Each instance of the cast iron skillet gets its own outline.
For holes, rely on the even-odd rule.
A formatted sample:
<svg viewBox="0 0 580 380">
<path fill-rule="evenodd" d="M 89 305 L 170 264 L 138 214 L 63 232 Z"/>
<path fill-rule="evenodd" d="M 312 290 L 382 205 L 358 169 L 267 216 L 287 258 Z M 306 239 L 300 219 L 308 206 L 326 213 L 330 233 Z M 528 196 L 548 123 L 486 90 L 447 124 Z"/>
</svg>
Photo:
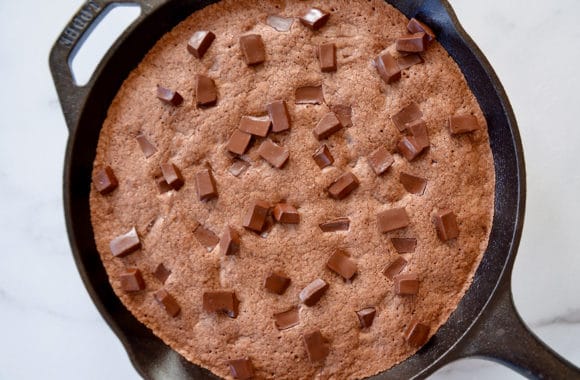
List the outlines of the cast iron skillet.
<svg viewBox="0 0 580 380">
<path fill-rule="evenodd" d="M 208 371 L 190 363 L 166 345 L 127 311 L 113 292 L 95 246 L 89 211 L 89 197 L 92 165 L 100 130 L 110 104 L 122 82 L 161 36 L 194 11 L 214 2 L 209 0 L 93 0 L 82 6 L 52 48 L 50 66 L 70 134 L 66 154 L 63 189 L 67 229 L 75 260 L 88 292 L 102 315 L 123 343 L 134 366 L 143 377 L 153 379 L 182 378 L 217 378 Z M 489 245 L 471 286 L 449 319 L 420 351 L 400 364 L 378 375 L 375 379 L 418 378 L 425 377 L 447 363 L 459 358 L 477 356 L 498 361 L 531 378 L 580 378 L 580 371 L 541 342 L 525 325 L 514 308 L 510 286 L 511 273 L 522 230 L 525 195 L 525 173 L 522 147 L 514 115 L 500 82 L 482 53 L 463 30 L 446 0 L 388 0 L 408 17 L 417 17 L 433 27 L 441 43 L 461 68 L 487 119 L 496 173 L 495 210 Z M 129 27 L 108 52 L 86 86 L 76 87 L 68 63 L 91 28 L 113 4 L 130 2 L 141 5 L 141 16 Z"/>
</svg>

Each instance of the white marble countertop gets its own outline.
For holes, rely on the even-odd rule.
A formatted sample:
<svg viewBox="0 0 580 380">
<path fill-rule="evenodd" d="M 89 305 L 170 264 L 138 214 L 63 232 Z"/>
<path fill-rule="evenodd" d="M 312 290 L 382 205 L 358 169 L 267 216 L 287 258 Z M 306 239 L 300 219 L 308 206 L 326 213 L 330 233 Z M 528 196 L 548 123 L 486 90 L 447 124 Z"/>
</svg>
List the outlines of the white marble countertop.
<svg viewBox="0 0 580 380">
<path fill-rule="evenodd" d="M 55 0 L 48 2 L 0 1 L 0 120 L 0 342 L 0 379 L 134 379 L 138 378 L 118 340 L 99 315 L 83 286 L 74 264 L 66 235 L 61 197 L 63 157 L 68 134 L 48 69 L 48 52 L 58 34 L 82 1 L 78 0 Z M 580 83 L 580 28 L 577 18 L 580 13 L 580 2 L 576 0 L 541 1 L 537 0 L 451 0 L 464 27 L 485 53 L 504 85 L 517 117 L 525 149 L 528 177 L 527 212 L 523 236 L 513 275 L 513 291 L 516 305 L 525 321 L 537 335 L 555 350 L 575 364 L 580 366 L 580 282 L 580 240 L 576 239 L 580 222 L 580 169 L 578 157 L 580 149 L 580 130 L 577 119 Z M 497 364 L 477 359 L 468 359 L 446 366 L 433 375 L 433 379 L 501 379 L 520 378 L 514 372 Z"/>
</svg>

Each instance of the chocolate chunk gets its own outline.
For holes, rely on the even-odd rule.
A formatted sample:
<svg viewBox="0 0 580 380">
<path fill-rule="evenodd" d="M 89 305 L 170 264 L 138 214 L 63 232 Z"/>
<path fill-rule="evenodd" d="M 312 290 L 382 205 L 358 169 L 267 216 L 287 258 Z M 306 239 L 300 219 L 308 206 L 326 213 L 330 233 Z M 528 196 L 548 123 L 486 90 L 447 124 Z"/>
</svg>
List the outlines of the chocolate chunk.
<svg viewBox="0 0 580 380">
<path fill-rule="evenodd" d="M 405 340 L 411 345 L 415 347 L 420 347 L 427 343 L 429 337 L 430 327 L 417 321 L 416 319 L 413 319 L 405 330 L 404 335 Z"/>
<path fill-rule="evenodd" d="M 377 216 L 377 220 L 380 231 L 384 233 L 392 231 L 406 227 L 410 224 L 410 221 L 405 208 L 393 208 L 395 209 L 390 209 L 380 212 Z"/>
<path fill-rule="evenodd" d="M 304 334 L 303 337 L 304 344 L 309 358 L 310 362 L 314 364 L 315 363 L 323 360 L 327 357 L 329 353 L 329 349 L 328 344 L 326 340 L 322 335 L 319 330 L 315 330 Z"/>
<path fill-rule="evenodd" d="M 298 325 L 300 321 L 299 318 L 299 311 L 297 307 L 294 307 L 282 312 L 274 314 L 275 324 L 278 330 L 284 330 Z"/>
<path fill-rule="evenodd" d="M 350 222 L 349 218 L 343 217 L 344 218 L 339 218 L 325 222 L 319 224 L 320 229 L 324 232 L 349 231 Z"/>
<path fill-rule="evenodd" d="M 195 178 L 196 186 L 196 190 L 200 201 L 207 201 L 218 197 L 218 194 L 216 186 L 215 180 L 212 174 L 211 169 L 207 168 L 196 173 Z"/>
<path fill-rule="evenodd" d="M 448 123 L 449 127 L 452 134 L 461 134 L 471 132 L 480 129 L 480 127 L 476 117 L 472 115 L 467 114 L 465 115 L 457 115 L 449 117 Z"/>
<path fill-rule="evenodd" d="M 407 125 L 411 123 L 422 118 L 423 114 L 418 104 L 413 102 L 403 108 L 398 112 L 391 117 L 392 121 L 401 133 L 402 132 L 409 126 Z"/>
<path fill-rule="evenodd" d="M 287 161 L 288 161 L 289 155 L 288 149 L 276 144 L 270 139 L 265 139 L 262 143 L 258 149 L 258 154 L 270 164 L 274 167 L 278 168 L 282 168 Z"/>
<path fill-rule="evenodd" d="M 313 158 L 317 165 L 322 169 L 334 163 L 334 159 L 329 149 L 326 144 L 322 144 L 315 152 L 313 155 Z"/>
<path fill-rule="evenodd" d="M 421 119 L 413 121 L 407 124 L 407 130 L 411 135 L 414 139 L 417 144 L 418 148 L 424 149 L 430 146 L 430 142 L 427 129 L 426 123 Z"/>
<path fill-rule="evenodd" d="M 273 210 L 273 215 L 276 220 L 281 223 L 290 224 L 298 224 L 300 221 L 300 216 L 296 208 L 291 205 L 287 203 L 277 203 Z"/>
<path fill-rule="evenodd" d="M 428 43 L 428 38 L 425 32 L 420 32 L 409 35 L 401 37 L 396 40 L 396 49 L 401 52 L 416 53 L 425 51 Z"/>
<path fill-rule="evenodd" d="M 334 105 L 330 107 L 330 110 L 336 114 L 336 115 L 343 127 L 348 128 L 352 126 L 352 108 L 351 106 L 341 105 Z"/>
<path fill-rule="evenodd" d="M 111 167 L 107 166 L 102 169 L 96 172 L 93 178 L 93 182 L 96 189 L 100 194 L 105 195 L 111 192 L 118 187 L 118 181 Z"/>
<path fill-rule="evenodd" d="M 397 62 L 401 70 L 404 70 L 409 68 L 417 64 L 420 64 L 424 62 L 424 61 L 420 54 L 411 53 L 411 54 L 404 55 L 397 58 Z"/>
<path fill-rule="evenodd" d="M 318 50 L 318 55 L 320 67 L 322 72 L 333 72 L 337 70 L 336 53 L 336 47 L 334 43 L 328 43 L 319 45 Z"/>
<path fill-rule="evenodd" d="M 238 314 L 238 308 L 239 302 L 234 292 L 232 291 L 214 291 L 210 292 L 203 292 L 203 310 L 210 313 L 214 313 L 219 312 L 224 313 L 231 318 L 236 318 Z"/>
<path fill-rule="evenodd" d="M 290 129 L 290 117 L 287 109 L 286 102 L 282 100 L 277 100 L 279 101 L 274 101 L 268 104 L 267 108 L 272 125 L 272 132 L 281 132 Z"/>
<path fill-rule="evenodd" d="M 266 23 L 277 31 L 280 32 L 286 32 L 290 30 L 294 20 L 293 18 L 287 18 L 276 15 L 268 15 L 266 21 Z"/>
<path fill-rule="evenodd" d="M 184 180 L 179 169 L 174 164 L 170 163 L 160 164 L 161 172 L 162 170 L 163 177 L 166 182 L 171 188 L 175 190 L 179 190 L 184 184 Z"/>
<path fill-rule="evenodd" d="M 248 163 L 242 160 L 234 160 L 234 161 L 231 166 L 230 165 L 229 171 L 233 176 L 237 177 L 244 173 L 247 169 L 249 167 Z"/>
<path fill-rule="evenodd" d="M 198 59 L 201 59 L 204 55 L 214 40 L 216 35 L 210 31 L 196 31 L 190 39 L 187 46 L 187 50 Z"/>
<path fill-rule="evenodd" d="M 373 307 L 367 307 L 356 312 L 357 315 L 360 323 L 360 328 L 362 329 L 371 327 L 372 324 L 374 320 L 376 313 L 376 309 Z"/>
<path fill-rule="evenodd" d="M 139 291 L 145 289 L 145 284 L 141 273 L 139 269 L 135 268 L 125 269 L 125 271 L 119 275 L 120 285 L 121 283 L 121 289 L 126 292 L 134 292 Z"/>
<path fill-rule="evenodd" d="M 327 191 L 330 197 L 340 200 L 346 197 L 359 186 L 359 180 L 354 174 L 350 172 L 346 172 L 336 179 L 327 189 Z"/>
<path fill-rule="evenodd" d="M 246 133 L 239 130 L 235 130 L 231 136 L 227 144 L 227 149 L 231 152 L 238 155 L 243 155 L 249 147 L 252 137 L 252 135 Z"/>
<path fill-rule="evenodd" d="M 278 273 L 272 273 L 265 279 L 264 286 L 268 292 L 280 295 L 284 293 L 291 283 L 291 279 L 282 274 Z"/>
<path fill-rule="evenodd" d="M 368 157 L 368 161 L 375 174 L 380 175 L 384 173 L 394 162 L 394 158 L 384 146 L 381 146 L 371 153 Z"/>
<path fill-rule="evenodd" d="M 165 103 L 170 104 L 174 106 L 179 106 L 183 101 L 183 97 L 177 92 L 164 87 L 158 85 L 157 88 L 157 97 Z"/>
<path fill-rule="evenodd" d="M 172 190 L 171 186 L 167 183 L 162 175 L 160 175 L 155 177 L 155 181 L 157 185 L 159 193 L 162 194 Z"/>
<path fill-rule="evenodd" d="M 141 242 L 134 226 L 130 231 L 113 239 L 110 243 L 110 249 L 113 255 L 117 257 L 123 257 L 141 248 Z"/>
<path fill-rule="evenodd" d="M 407 264 L 407 262 L 404 258 L 400 257 L 396 259 L 383 270 L 383 273 L 388 279 L 393 280 L 395 277 L 397 275 L 402 271 Z"/>
<path fill-rule="evenodd" d="M 319 122 L 313 131 L 315 137 L 319 140 L 325 139 L 342 129 L 342 125 L 336 115 L 332 112 L 325 114 Z"/>
<path fill-rule="evenodd" d="M 400 182 L 406 190 L 410 193 L 419 195 L 423 195 L 427 183 L 426 179 L 403 172 L 400 172 Z"/>
<path fill-rule="evenodd" d="M 459 229 L 458 227 L 455 213 L 452 211 L 447 209 L 443 209 L 434 214 L 434 222 L 437 232 L 439 238 L 443 241 L 446 241 L 458 237 L 459 233 Z"/>
<path fill-rule="evenodd" d="M 302 24 L 308 27 L 312 30 L 317 30 L 324 26 L 330 17 L 330 13 L 328 13 L 318 8 L 312 8 L 307 11 L 308 12 L 299 18 Z"/>
<path fill-rule="evenodd" d="M 241 242 L 239 233 L 231 227 L 227 226 L 224 231 L 220 239 L 219 243 L 220 249 L 220 253 L 223 255 L 234 255 L 239 253 L 240 247 Z"/>
<path fill-rule="evenodd" d="M 248 358 L 244 358 L 240 359 L 230 360 L 228 362 L 231 376 L 235 379 L 244 380 L 252 379 L 254 376 L 254 369 L 251 360 Z"/>
<path fill-rule="evenodd" d="M 166 282 L 171 273 L 171 272 L 168 268 L 167 269 L 163 263 L 159 263 L 154 272 L 154 276 L 163 284 Z"/>
<path fill-rule="evenodd" d="M 297 88 L 295 92 L 295 104 L 320 104 L 324 103 L 324 99 L 322 87 L 321 85 L 317 86 L 306 86 Z"/>
<path fill-rule="evenodd" d="M 269 131 L 271 123 L 269 116 L 256 117 L 250 116 L 243 116 L 240 121 L 239 128 L 243 132 L 262 137 L 266 137 Z"/>
<path fill-rule="evenodd" d="M 239 40 L 241 49 L 244 56 L 244 59 L 247 65 L 256 65 L 265 62 L 265 49 L 263 41 L 260 35 L 256 34 L 250 34 L 248 35 L 241 36 Z"/>
<path fill-rule="evenodd" d="M 406 253 L 411 253 L 415 252 L 416 247 L 417 243 L 417 239 L 415 238 L 391 238 L 391 242 L 393 245 L 395 249 L 399 254 Z"/>
<path fill-rule="evenodd" d="M 337 250 L 328 260 L 326 264 L 328 268 L 335 272 L 341 276 L 346 280 L 351 280 L 355 275 L 357 271 L 357 266 L 355 262 L 351 260 L 349 256 L 341 250 Z"/>
<path fill-rule="evenodd" d="M 312 306 L 316 304 L 326 292 L 328 289 L 328 284 L 322 279 L 318 278 L 306 286 L 299 294 L 299 298 L 301 302 L 308 306 Z"/>
<path fill-rule="evenodd" d="M 418 142 L 416 138 L 412 136 L 403 136 L 397 145 L 397 149 L 400 154 L 405 157 L 408 161 L 412 161 L 416 158 L 425 150 L 425 146 L 419 142 Z"/>
<path fill-rule="evenodd" d="M 419 281 L 416 274 L 409 273 L 411 274 L 400 274 L 394 277 L 395 289 L 395 293 L 398 295 L 417 295 L 419 288 Z"/>
<path fill-rule="evenodd" d="M 196 77 L 196 85 L 195 89 L 196 97 L 196 103 L 198 107 L 207 107 L 214 106 L 217 102 L 217 89 L 214 80 L 204 75 L 197 74 Z"/>
<path fill-rule="evenodd" d="M 150 157 L 157 152 L 157 150 L 153 144 L 147 139 L 145 135 L 141 134 L 135 137 L 142 151 L 146 158 Z"/>
<path fill-rule="evenodd" d="M 154 297 L 156 300 L 170 316 L 175 317 L 180 313 L 180 307 L 174 297 L 165 290 L 161 289 L 154 293 Z"/>
<path fill-rule="evenodd" d="M 389 84 L 399 80 L 401 77 L 401 70 L 396 60 L 389 53 L 385 53 L 385 54 L 378 56 L 375 61 L 375 65 L 379 74 L 385 83 Z"/>
<path fill-rule="evenodd" d="M 219 242 L 219 239 L 215 233 L 201 225 L 202 224 L 198 224 L 193 233 L 198 242 L 206 248 L 209 253 Z"/>
<path fill-rule="evenodd" d="M 258 200 L 254 200 L 250 205 L 246 211 L 243 217 L 242 224 L 245 228 L 261 233 L 264 229 L 265 224 L 270 208 L 270 204 L 264 201 Z"/>
<path fill-rule="evenodd" d="M 417 18 L 412 18 L 409 22 L 407 26 L 407 30 L 411 33 L 418 33 L 422 32 L 426 34 L 428 42 L 432 41 L 436 38 L 435 34 L 431 28 L 422 22 L 416 19 Z"/>
</svg>

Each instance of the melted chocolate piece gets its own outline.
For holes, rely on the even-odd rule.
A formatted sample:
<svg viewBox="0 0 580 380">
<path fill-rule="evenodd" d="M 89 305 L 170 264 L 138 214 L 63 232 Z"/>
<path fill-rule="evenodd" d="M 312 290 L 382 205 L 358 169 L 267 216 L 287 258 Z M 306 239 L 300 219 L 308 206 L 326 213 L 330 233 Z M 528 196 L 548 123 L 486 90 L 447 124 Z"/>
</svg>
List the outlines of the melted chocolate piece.
<svg viewBox="0 0 580 380">
<path fill-rule="evenodd" d="M 324 11 L 318 8 L 312 8 L 307 11 L 308 12 L 299 18 L 302 24 L 308 27 L 312 30 L 317 30 L 323 27 L 327 22 L 330 16 L 330 13 Z"/>
<path fill-rule="evenodd" d="M 321 334 L 319 330 L 315 330 L 304 334 L 303 339 L 304 343 L 310 362 L 314 364 L 323 360 L 327 357 L 329 353 L 329 349 L 328 344 L 326 340 Z"/>
<path fill-rule="evenodd" d="M 413 319 L 405 330 L 404 335 L 405 340 L 412 346 L 416 347 L 420 347 L 426 344 L 429 338 L 430 327 L 417 321 L 416 319 Z"/>
<path fill-rule="evenodd" d="M 343 127 L 348 128 L 352 126 L 352 108 L 351 106 L 341 105 L 334 105 L 330 107 L 330 110 L 336 114 L 336 115 Z"/>
<path fill-rule="evenodd" d="M 260 233 L 263 231 L 266 223 L 266 219 L 270 210 L 271 205 L 267 202 L 259 200 L 255 200 L 255 201 L 251 203 L 249 207 L 246 211 L 243 218 L 242 223 L 243 227 L 254 231 Z"/>
<path fill-rule="evenodd" d="M 334 159 L 329 149 L 326 144 L 322 144 L 315 152 L 313 155 L 313 158 L 316 164 L 322 169 L 333 164 L 334 163 Z"/>
<path fill-rule="evenodd" d="M 415 18 L 411 18 L 407 26 L 408 31 L 411 33 L 418 33 L 422 32 L 426 34 L 428 42 L 432 41 L 436 38 L 435 34 L 431 28 L 422 22 L 418 20 Z"/>
<path fill-rule="evenodd" d="M 157 88 L 157 98 L 158 98 L 165 103 L 168 104 L 175 106 L 179 106 L 183 101 L 183 97 L 177 92 L 175 91 L 158 85 Z"/>
<path fill-rule="evenodd" d="M 420 64 L 424 62 L 424 61 L 420 54 L 416 54 L 412 53 L 410 54 L 404 55 L 397 58 L 397 62 L 401 70 L 404 70 L 409 68 L 417 64 Z"/>
<path fill-rule="evenodd" d="M 196 57 L 196 58 L 201 59 L 204 55 L 214 40 L 216 35 L 210 31 L 196 31 L 192 36 L 188 42 L 187 49 L 190 53 Z"/>
<path fill-rule="evenodd" d="M 184 184 L 184 180 L 178 167 L 171 163 L 160 164 L 160 166 L 165 182 L 174 190 L 179 190 Z"/>
<path fill-rule="evenodd" d="M 449 117 L 448 123 L 449 127 L 452 134 L 459 134 L 468 133 L 480 129 L 480 127 L 476 117 L 472 115 L 466 114 L 468 115 L 457 115 Z"/>
<path fill-rule="evenodd" d="M 290 30 L 294 20 L 293 18 L 287 18 L 276 15 L 269 15 L 268 17 L 267 15 L 266 23 L 277 31 L 280 32 L 286 32 Z"/>
<path fill-rule="evenodd" d="M 160 263 L 156 268 L 153 274 L 163 285 L 167 280 L 171 273 L 171 272 L 168 268 L 167 269 L 163 263 Z"/>
<path fill-rule="evenodd" d="M 341 276 L 346 280 L 351 280 L 355 275 L 357 271 L 357 266 L 355 262 L 351 260 L 349 256 L 345 253 L 343 251 L 337 250 L 328 260 L 326 264 L 328 268 Z"/>
<path fill-rule="evenodd" d="M 328 43 L 319 45 L 318 50 L 318 55 L 320 67 L 322 72 L 333 72 L 337 70 L 336 51 L 336 47 L 334 43 Z"/>
<path fill-rule="evenodd" d="M 265 139 L 262 143 L 258 149 L 258 154 L 265 160 L 274 167 L 278 168 L 278 169 L 282 168 L 289 158 L 289 153 L 287 148 L 281 146 L 276 144 L 270 139 Z"/>
<path fill-rule="evenodd" d="M 220 240 L 215 233 L 201 225 L 202 224 L 198 224 L 193 233 L 198 242 L 205 247 L 208 252 L 209 252 L 218 244 Z"/>
<path fill-rule="evenodd" d="M 218 195 L 215 180 L 212 174 L 211 169 L 203 169 L 196 173 L 195 177 L 196 187 L 197 194 L 200 201 L 207 201 L 218 197 Z"/>
<path fill-rule="evenodd" d="M 452 211 L 447 209 L 443 209 L 434 214 L 434 222 L 437 232 L 438 237 L 443 241 L 447 241 L 451 239 L 457 238 L 459 234 L 459 229 L 458 227 L 455 213 Z"/>
<path fill-rule="evenodd" d="M 339 200 L 343 199 L 355 190 L 359 185 L 359 180 L 354 174 L 350 172 L 346 172 L 336 179 L 327 189 L 327 191 L 330 197 Z"/>
<path fill-rule="evenodd" d="M 296 208 L 291 205 L 287 203 L 277 203 L 273 210 L 273 215 L 276 220 L 280 223 L 289 224 L 298 224 L 300 221 L 300 216 Z"/>
<path fill-rule="evenodd" d="M 336 115 L 332 112 L 325 114 L 319 122 L 313 131 L 315 137 L 319 140 L 326 139 L 335 133 L 342 129 L 342 125 Z"/>
<path fill-rule="evenodd" d="M 324 232 L 349 231 L 350 221 L 350 219 L 345 217 L 342 218 L 339 218 L 325 222 L 319 224 L 320 229 Z"/>
<path fill-rule="evenodd" d="M 328 284 L 322 279 L 318 278 L 309 284 L 300 292 L 299 297 L 301 302 L 308 306 L 312 306 L 316 304 L 322 297 L 328 289 Z"/>
<path fill-rule="evenodd" d="M 227 149 L 232 153 L 239 155 L 243 155 L 249 147 L 252 137 L 250 134 L 243 132 L 239 130 L 235 130 L 232 134 L 227 144 Z"/>
<path fill-rule="evenodd" d="M 282 295 L 290 285 L 291 279 L 282 274 L 278 273 L 272 273 L 265 279 L 264 286 L 268 292 L 280 295 Z"/>
<path fill-rule="evenodd" d="M 210 313 L 224 313 L 231 318 L 236 318 L 238 314 L 238 308 L 239 302 L 234 292 L 232 291 L 214 291 L 210 292 L 203 292 L 203 310 Z"/>
<path fill-rule="evenodd" d="M 295 104 L 321 104 L 325 102 L 323 94 L 323 90 L 321 85 L 317 86 L 308 86 L 300 87 L 295 90 Z"/>
<path fill-rule="evenodd" d="M 265 49 L 263 41 L 260 35 L 256 34 L 250 34 L 248 35 L 241 36 L 239 40 L 244 59 L 247 65 L 256 65 L 265 62 Z"/>
<path fill-rule="evenodd" d="M 160 289 L 154 293 L 154 297 L 156 300 L 171 317 L 176 317 L 180 312 L 180 307 L 175 298 L 164 289 Z"/>
<path fill-rule="evenodd" d="M 141 273 L 139 269 L 135 268 L 129 268 L 119 275 L 120 285 L 121 283 L 121 289 L 126 292 L 134 292 L 139 291 L 145 289 L 145 284 Z"/>
<path fill-rule="evenodd" d="M 220 239 L 219 243 L 220 249 L 220 253 L 223 255 L 234 255 L 239 253 L 241 242 L 239 233 L 230 226 L 227 226 L 224 231 Z"/>
<path fill-rule="evenodd" d="M 383 270 L 383 274 L 390 280 L 394 280 L 395 276 L 399 274 L 404 268 L 407 264 L 407 262 L 404 258 L 400 257 L 396 259 Z"/>
<path fill-rule="evenodd" d="M 425 51 L 428 43 L 427 36 L 424 32 L 420 32 L 409 35 L 401 37 L 396 40 L 396 49 L 401 52 L 413 53 L 417 53 Z"/>
<path fill-rule="evenodd" d="M 395 249 L 399 254 L 406 253 L 411 253 L 415 252 L 416 247 L 417 243 L 417 239 L 415 238 L 391 238 L 391 242 L 393 245 Z"/>
<path fill-rule="evenodd" d="M 401 133 L 402 132 L 409 126 L 407 125 L 411 123 L 422 118 L 423 114 L 418 104 L 413 102 L 403 108 L 398 112 L 391 117 L 392 121 Z"/>
<path fill-rule="evenodd" d="M 239 126 L 239 130 L 246 133 L 257 136 L 262 137 L 266 137 L 270 129 L 271 121 L 268 116 L 257 117 L 251 116 L 243 116 L 240 122 Z"/>
<path fill-rule="evenodd" d="M 421 177 L 415 176 L 409 173 L 401 172 L 400 175 L 400 182 L 406 190 L 410 193 L 419 195 L 423 195 L 427 184 L 427 180 Z"/>
<path fill-rule="evenodd" d="M 384 233 L 407 227 L 410 223 L 410 221 L 405 208 L 393 208 L 381 212 L 377 215 L 377 219 L 379 230 Z"/>
<path fill-rule="evenodd" d="M 130 231 L 113 239 L 110 243 L 110 249 L 113 255 L 117 257 L 123 257 L 141 248 L 141 242 L 134 226 Z"/>
<path fill-rule="evenodd" d="M 275 324 L 278 330 L 284 330 L 296 326 L 300 323 L 299 316 L 299 312 L 298 307 L 294 307 L 282 312 L 274 314 Z"/>
<path fill-rule="evenodd" d="M 387 171 L 390 166 L 394 163 L 394 158 L 387 149 L 383 145 L 371 153 L 368 157 L 368 161 L 371 167 L 376 175 L 380 175 Z"/>
<path fill-rule="evenodd" d="M 419 281 L 416 274 L 409 273 L 411 274 L 400 274 L 394 277 L 395 287 L 395 293 L 398 295 L 417 295 L 419 288 Z"/>
<path fill-rule="evenodd" d="M 198 107 L 207 107 L 214 106 L 217 102 L 217 89 L 214 80 L 204 75 L 197 74 L 196 77 L 196 85 L 195 89 L 196 97 L 196 103 Z"/>
<path fill-rule="evenodd" d="M 267 108 L 272 125 L 272 132 L 280 132 L 285 131 L 290 129 L 290 116 L 287 109 L 286 102 L 282 100 L 274 101 L 268 104 Z"/>
<path fill-rule="evenodd" d="M 111 192 L 118 187 L 118 181 L 114 174 L 112 167 L 107 166 L 102 169 L 96 172 L 93 178 L 93 183 L 96 189 L 100 194 L 105 195 Z"/>
<path fill-rule="evenodd" d="M 241 359 L 229 360 L 228 363 L 230 370 L 230 375 L 235 379 L 244 380 L 248 380 L 254 378 L 254 369 L 251 360 L 248 358 L 243 358 Z"/>
<path fill-rule="evenodd" d="M 141 134 L 135 137 L 146 159 L 147 158 L 148 158 L 155 154 L 157 151 L 156 147 L 147 139 L 145 135 Z"/>
<path fill-rule="evenodd" d="M 376 309 L 373 307 L 367 307 L 356 312 L 357 315 L 359 320 L 361 330 L 362 329 L 369 328 L 372 324 L 376 315 Z"/>
<path fill-rule="evenodd" d="M 396 60 L 388 52 L 377 57 L 375 61 L 375 65 L 379 74 L 385 83 L 389 84 L 399 80 L 401 77 L 401 70 Z"/>
</svg>

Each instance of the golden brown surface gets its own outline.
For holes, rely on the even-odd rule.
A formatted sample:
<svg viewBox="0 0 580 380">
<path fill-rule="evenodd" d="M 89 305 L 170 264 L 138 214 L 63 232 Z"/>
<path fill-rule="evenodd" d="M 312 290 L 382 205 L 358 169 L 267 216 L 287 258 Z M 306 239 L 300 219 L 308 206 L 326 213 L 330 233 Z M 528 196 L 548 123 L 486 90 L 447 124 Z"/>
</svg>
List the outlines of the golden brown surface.
<svg viewBox="0 0 580 380">
<path fill-rule="evenodd" d="M 391 367 L 417 351 L 406 343 L 402 334 L 413 317 L 432 326 L 431 335 L 447 319 L 467 289 L 487 244 L 493 208 L 494 170 L 486 129 L 466 135 L 450 136 L 445 119 L 455 113 L 474 113 L 482 127 L 487 124 L 458 67 L 437 42 L 423 54 L 425 62 L 405 70 L 400 81 L 386 86 L 370 62 L 383 51 L 394 51 L 394 39 L 406 33 L 406 17 L 382 1 L 226 1 L 194 14 L 161 39 L 127 79 L 112 104 L 101 133 L 94 170 L 111 165 L 120 185 L 106 197 L 91 191 L 91 212 L 97 245 L 115 291 L 129 310 L 179 353 L 223 377 L 229 377 L 228 360 L 249 356 L 259 378 L 363 378 Z M 224 146 L 244 115 L 264 115 L 268 101 L 286 99 L 292 122 L 290 131 L 268 136 L 289 150 L 290 158 L 284 169 L 275 169 L 256 154 L 262 138 L 256 140 L 245 157 L 252 165 L 237 178 L 228 171 L 233 159 Z M 413 101 L 419 104 L 428 127 L 432 148 L 410 164 L 394 150 L 401 135 L 389 117 Z M 299 225 L 275 225 L 265 239 L 240 227 L 246 206 L 255 198 L 274 202 L 284 199 L 299 209 Z M 322 171 L 311 157 L 320 144 L 311 132 L 318 122 L 335 105 L 352 105 L 352 127 L 342 129 L 326 142 L 336 162 Z M 318 277 L 329 283 L 329 290 L 314 307 L 299 306 L 299 325 L 279 332 L 273 316 L 297 304 L 299 290 Z M 264 23 L 269 13 L 298 18 L 310 5 L 333 11 L 328 24 L 315 33 L 295 20 L 290 32 L 279 32 Z M 241 233 L 241 250 L 237 256 L 222 256 L 217 246 L 209 252 L 193 232 L 199 223 L 220 237 L 228 224 Z M 393 284 L 381 271 L 400 255 L 410 262 L 402 273 L 416 273 L 421 281 L 418 296 L 396 297 Z M 237 319 L 202 312 L 202 291 L 234 290 L 241 303 Z M 266 48 L 266 63 L 255 67 L 245 65 L 238 41 L 242 33 L 260 33 Z M 438 238 L 430 217 L 441 207 L 456 212 L 460 230 L 459 238 L 443 244 Z M 309 363 L 301 335 L 318 328 L 331 344 L 326 361 L 316 366 Z M 376 216 L 382 210 L 404 206 L 412 223 L 405 229 L 385 234 L 378 232 Z M 202 110 L 195 106 L 195 73 L 214 78 L 218 91 L 218 106 Z M 180 190 L 159 194 L 154 178 L 165 161 L 179 166 L 186 183 Z M 326 268 L 326 262 L 337 247 L 349 253 L 359 270 L 351 284 Z M 108 242 L 135 226 L 142 240 L 142 249 L 123 258 L 112 257 Z M 344 200 L 332 200 L 323 191 L 343 171 L 353 171 L 361 185 Z M 206 203 L 197 199 L 194 175 L 209 164 L 212 168 L 219 197 Z M 201 61 L 186 51 L 187 41 L 196 30 L 212 30 L 217 37 Z M 143 274 L 146 291 L 124 294 L 117 277 L 125 268 L 137 266 Z M 328 41 L 337 44 L 337 73 L 321 73 L 316 53 L 317 45 Z M 394 154 L 394 165 L 381 177 L 376 176 L 365 157 L 382 145 Z M 294 96 L 297 86 L 323 85 L 325 105 L 295 105 Z M 264 291 L 263 280 L 273 271 L 281 271 L 293 279 L 289 289 L 281 296 Z M 399 181 L 401 170 L 428 179 L 423 196 L 407 193 Z M 152 293 L 164 287 L 182 307 L 180 315 L 172 319 L 155 300 Z M 179 108 L 164 104 L 155 97 L 157 84 L 177 90 L 185 99 Z M 322 233 L 318 223 L 345 216 L 351 219 L 349 232 Z M 390 241 L 390 237 L 417 237 L 417 250 L 411 254 L 398 255 Z M 369 306 L 378 308 L 371 329 L 360 330 L 356 311 Z M 146 159 L 135 137 L 142 132 L 158 150 Z M 160 262 L 172 271 L 164 286 L 153 274 Z"/>
</svg>

